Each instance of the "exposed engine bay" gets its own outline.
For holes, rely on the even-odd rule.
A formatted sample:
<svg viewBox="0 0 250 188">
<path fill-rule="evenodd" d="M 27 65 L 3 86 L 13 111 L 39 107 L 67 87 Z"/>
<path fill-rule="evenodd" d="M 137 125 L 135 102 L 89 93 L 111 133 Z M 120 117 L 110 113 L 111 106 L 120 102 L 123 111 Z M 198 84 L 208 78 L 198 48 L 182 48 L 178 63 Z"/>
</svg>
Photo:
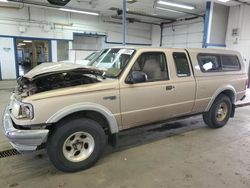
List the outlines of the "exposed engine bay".
<svg viewBox="0 0 250 188">
<path fill-rule="evenodd" d="M 57 89 L 75 86 L 86 84 L 90 84 L 100 82 L 97 77 L 98 75 L 101 76 L 101 72 L 94 72 L 87 69 L 76 69 L 74 70 L 67 71 L 63 71 L 48 73 L 39 75 L 35 77 L 31 80 L 27 78 L 24 76 L 19 78 L 17 82 L 18 84 L 16 91 L 19 95 L 28 96 L 38 93 Z"/>
</svg>

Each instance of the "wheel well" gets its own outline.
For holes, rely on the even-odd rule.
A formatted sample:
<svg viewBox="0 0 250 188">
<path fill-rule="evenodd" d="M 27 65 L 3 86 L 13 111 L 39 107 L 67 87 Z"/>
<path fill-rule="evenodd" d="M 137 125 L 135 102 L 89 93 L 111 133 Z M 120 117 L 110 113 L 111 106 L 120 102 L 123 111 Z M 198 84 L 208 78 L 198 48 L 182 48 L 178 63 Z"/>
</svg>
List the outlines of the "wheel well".
<svg viewBox="0 0 250 188">
<path fill-rule="evenodd" d="M 70 121 L 75 118 L 85 118 L 83 117 L 90 119 L 99 123 L 102 127 L 107 135 L 110 135 L 111 133 L 108 121 L 105 116 L 104 117 L 101 113 L 94 111 L 78 111 L 80 112 L 76 112 L 68 115 L 63 118 L 58 122 L 57 123 L 61 122 Z M 49 127 L 51 128 L 54 126 Z"/>
<path fill-rule="evenodd" d="M 233 105 L 235 101 L 235 95 L 233 91 L 229 90 L 226 90 L 222 92 L 219 94 L 223 94 L 229 97 Z"/>
</svg>

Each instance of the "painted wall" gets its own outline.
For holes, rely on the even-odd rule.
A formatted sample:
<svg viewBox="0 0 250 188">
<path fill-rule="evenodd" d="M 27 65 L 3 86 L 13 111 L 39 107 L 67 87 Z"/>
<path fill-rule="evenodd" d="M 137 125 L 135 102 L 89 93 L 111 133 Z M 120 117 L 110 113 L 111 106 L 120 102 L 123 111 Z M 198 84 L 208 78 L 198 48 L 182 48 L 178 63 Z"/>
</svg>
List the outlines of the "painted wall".
<svg viewBox="0 0 250 188">
<path fill-rule="evenodd" d="M 61 11 L 30 7 L 30 18 L 28 14 L 28 9 L 26 6 L 25 8 L 18 10 L 0 8 L 0 35 L 23 36 L 33 37 L 62 39 L 73 40 L 73 32 L 99 32 L 107 34 L 109 41 L 115 41 L 120 42 L 122 38 L 121 31 L 121 25 L 116 24 L 104 23 L 100 17 L 83 15 L 84 14 L 76 14 L 68 13 Z M 135 24 L 128 24 L 128 42 L 147 43 L 151 43 L 151 25 L 134 23 Z M 24 32 L 20 32 L 20 28 L 24 30 Z"/>
<path fill-rule="evenodd" d="M 206 23 L 207 24 L 205 28 L 207 29 L 207 32 L 204 34 L 206 35 L 204 40 L 205 44 L 203 44 L 207 47 L 221 47 L 225 48 L 227 27 L 228 22 L 229 8 L 228 6 L 223 5 L 213 2 L 207 2 L 207 6 L 206 19 L 208 19 Z"/>
<path fill-rule="evenodd" d="M 1 75 L 2 79 L 11 79 L 16 78 L 16 68 L 15 61 L 14 46 L 14 42 L 13 38 L 6 38 L 0 37 L 0 55 L 1 71 Z"/>
<path fill-rule="evenodd" d="M 57 40 L 52 40 L 51 42 L 51 46 L 52 50 L 51 48 L 52 54 L 52 62 L 57 62 L 58 60 L 57 54 L 58 56 L 57 51 L 58 51 L 57 48 Z"/>
<path fill-rule="evenodd" d="M 244 59 L 247 66 L 248 67 L 249 66 L 250 58 L 250 24 L 249 20 L 250 16 L 250 6 L 244 5 L 238 5 L 240 6 L 235 6 L 230 8 L 229 15 L 227 31 L 226 40 L 226 44 L 227 48 L 239 51 L 242 55 Z M 238 30 L 238 34 L 234 36 L 233 36 L 232 32 L 234 28 Z"/>
<path fill-rule="evenodd" d="M 155 47 L 159 47 L 160 45 L 160 40 L 161 36 L 160 38 L 161 32 L 160 26 L 154 25 L 152 25 L 152 46 Z"/>
<path fill-rule="evenodd" d="M 198 19 L 188 21 L 178 22 L 173 24 L 167 25 L 164 26 L 163 33 L 163 39 L 162 43 L 163 47 L 182 48 L 188 47 L 195 48 L 201 48 L 202 46 L 203 35 L 204 25 L 203 19 Z M 153 32 L 158 32 L 153 34 L 152 35 L 152 43 L 156 45 L 159 40 L 160 32 L 161 31 L 156 28 Z"/>
<path fill-rule="evenodd" d="M 31 37 L 40 38 L 45 38 L 54 39 L 52 42 L 52 60 L 57 62 L 57 39 L 69 40 L 73 40 L 73 33 L 81 33 L 85 32 L 106 34 L 108 36 L 107 40 L 110 42 L 122 42 L 121 25 L 118 24 L 104 23 L 100 17 L 92 16 L 88 16 L 81 14 L 74 14 L 55 10 L 31 7 L 25 7 L 19 10 L 3 8 L 0 8 L 0 37 L 9 36 Z M 128 24 L 127 33 L 127 42 L 151 44 L 151 25 L 134 23 L 132 24 Z M 9 59 L 9 64 L 5 64 L 5 56 L 0 56 L 0 59 L 3 79 L 16 79 L 16 73 L 13 65 L 15 65 L 15 58 Z M 8 47 L 14 43 L 7 43 L 14 39 L 6 38 L 6 40 L 2 39 L 0 45 L 3 46 L 8 46 Z M 69 59 L 74 57 L 74 52 L 69 52 Z M 69 45 L 69 50 L 73 49 L 72 46 L 72 42 Z M 111 46 L 109 44 L 104 44 L 103 47 Z M 14 57 L 12 53 L 10 57 Z M 14 45 L 10 47 L 13 49 Z M 8 74 L 2 72 L 9 72 Z M 3 54 L 2 50 L 0 50 Z"/>
<path fill-rule="evenodd" d="M 225 44 L 227 28 L 229 12 L 229 7 L 215 3 L 214 4 L 212 19 L 211 32 L 210 43 L 215 44 Z"/>
</svg>

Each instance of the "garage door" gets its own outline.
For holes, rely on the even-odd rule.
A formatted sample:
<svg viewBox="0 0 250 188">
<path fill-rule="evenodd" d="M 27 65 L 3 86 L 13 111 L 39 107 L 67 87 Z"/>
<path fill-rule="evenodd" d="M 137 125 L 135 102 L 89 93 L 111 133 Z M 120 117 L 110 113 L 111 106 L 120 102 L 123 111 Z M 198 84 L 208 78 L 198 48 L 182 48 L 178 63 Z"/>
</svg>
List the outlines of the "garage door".
<svg viewBox="0 0 250 188">
<path fill-rule="evenodd" d="M 201 48 L 202 46 L 203 37 L 204 25 L 203 20 L 192 23 L 179 25 L 169 25 L 164 27 L 163 32 L 163 45 L 164 47 L 183 48 L 187 47 L 194 48 Z"/>
</svg>

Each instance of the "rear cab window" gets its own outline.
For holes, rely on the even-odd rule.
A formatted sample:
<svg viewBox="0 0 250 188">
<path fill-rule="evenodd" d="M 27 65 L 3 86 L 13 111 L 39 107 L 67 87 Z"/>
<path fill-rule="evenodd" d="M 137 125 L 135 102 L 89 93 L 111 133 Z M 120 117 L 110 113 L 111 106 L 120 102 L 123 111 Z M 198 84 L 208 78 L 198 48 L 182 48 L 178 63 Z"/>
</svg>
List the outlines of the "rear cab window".
<svg viewBox="0 0 250 188">
<path fill-rule="evenodd" d="M 198 54 L 198 57 L 197 57 L 200 68 L 202 72 L 214 72 L 233 71 L 237 71 L 241 70 L 241 67 L 240 62 L 237 55 L 230 55 L 212 54 Z"/>
<path fill-rule="evenodd" d="M 174 52 L 173 55 L 173 57 L 176 69 L 176 73 L 178 77 L 187 77 L 191 76 L 191 73 L 190 68 L 186 54 L 183 52 Z"/>
<path fill-rule="evenodd" d="M 241 70 L 241 68 L 239 60 L 237 56 L 233 55 L 222 55 L 221 57 L 222 65 L 222 69 L 225 70 L 230 71 L 234 71 Z"/>
</svg>

